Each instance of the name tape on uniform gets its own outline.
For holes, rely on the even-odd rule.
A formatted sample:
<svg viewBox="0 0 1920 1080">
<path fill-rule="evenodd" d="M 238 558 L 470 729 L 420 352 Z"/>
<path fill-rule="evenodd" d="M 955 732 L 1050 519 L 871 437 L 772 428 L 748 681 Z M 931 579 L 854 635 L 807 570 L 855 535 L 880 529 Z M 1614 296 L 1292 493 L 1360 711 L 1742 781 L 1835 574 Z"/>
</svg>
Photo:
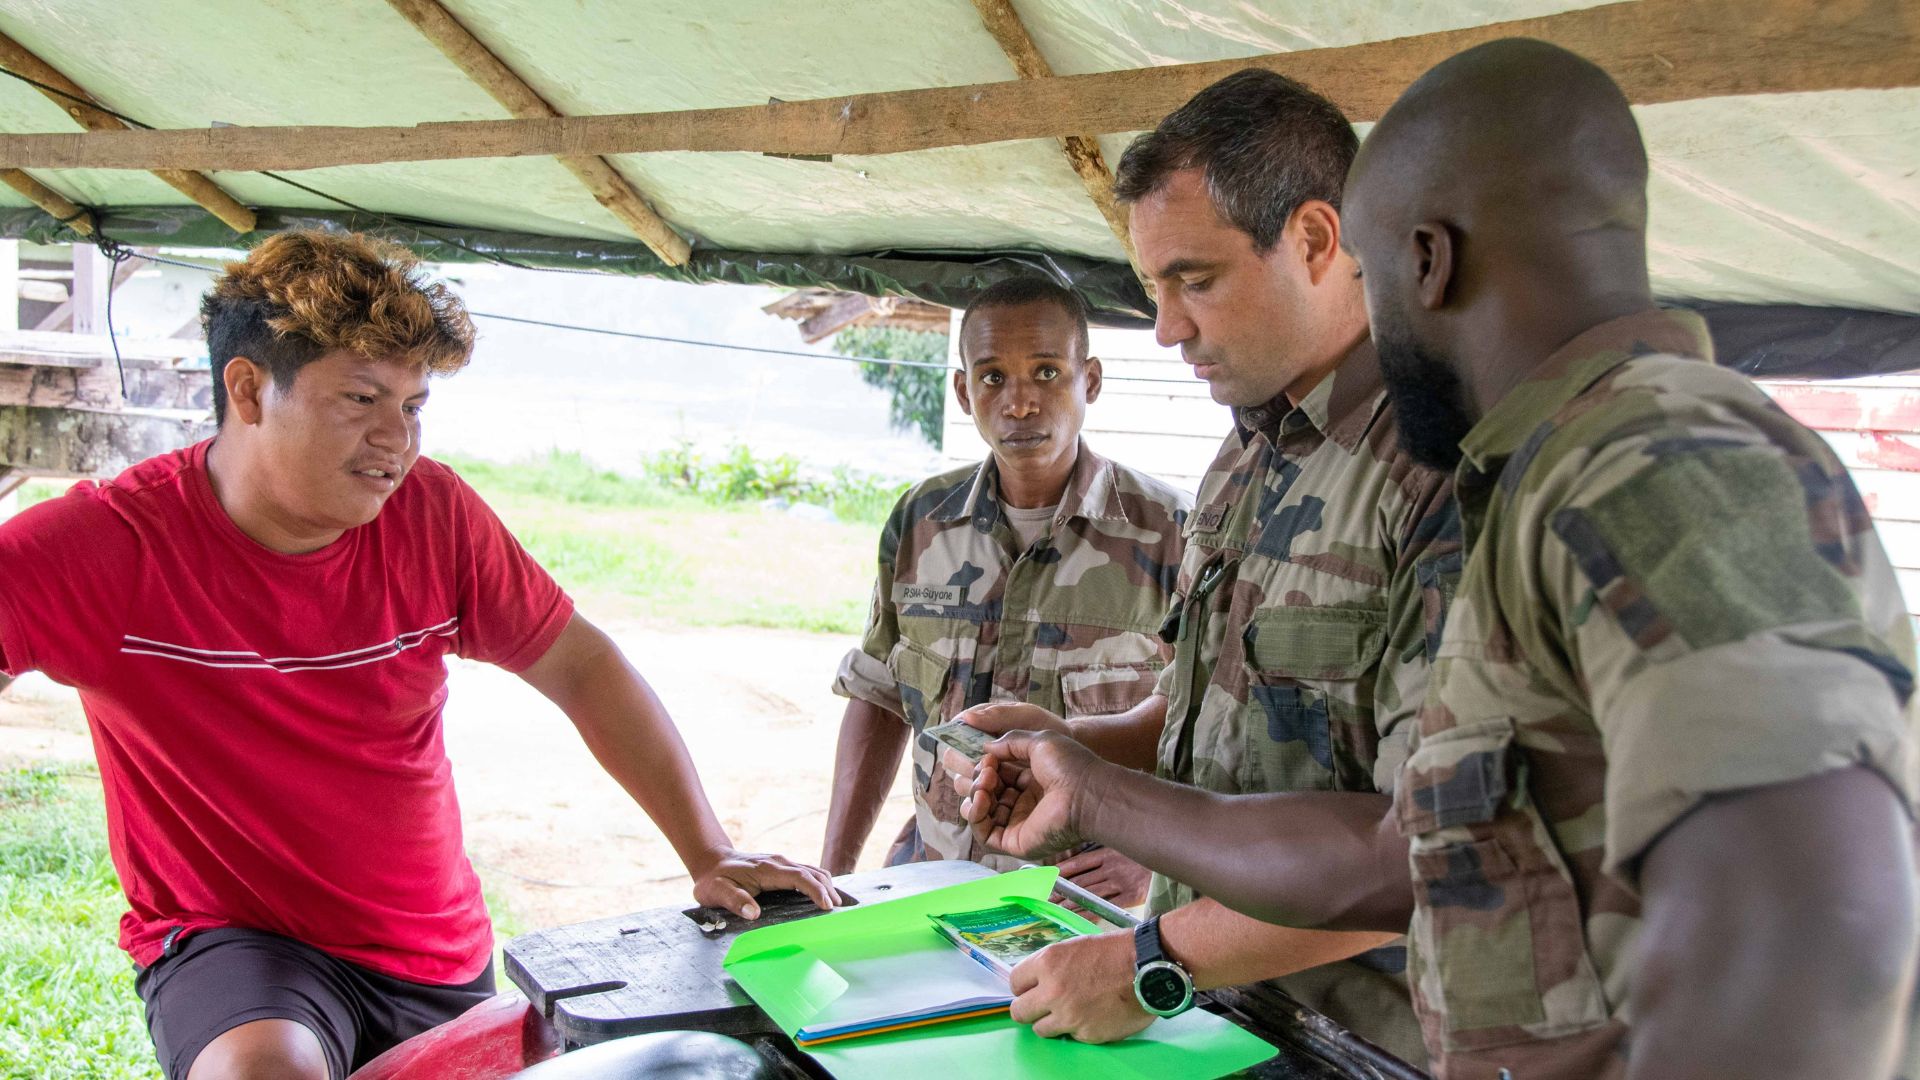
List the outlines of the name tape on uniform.
<svg viewBox="0 0 1920 1080">
<path fill-rule="evenodd" d="M 894 583 L 892 601 L 897 605 L 945 606 L 958 606 L 964 603 L 965 585 L 945 585 Z"/>
</svg>

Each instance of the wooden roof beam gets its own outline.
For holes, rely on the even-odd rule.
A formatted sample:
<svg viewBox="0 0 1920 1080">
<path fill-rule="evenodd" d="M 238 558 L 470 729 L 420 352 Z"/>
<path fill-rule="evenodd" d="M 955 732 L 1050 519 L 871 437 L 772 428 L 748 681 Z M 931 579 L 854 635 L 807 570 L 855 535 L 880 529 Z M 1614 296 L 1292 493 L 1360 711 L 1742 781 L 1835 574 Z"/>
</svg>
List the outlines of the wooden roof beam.
<svg viewBox="0 0 1920 1080">
<path fill-rule="evenodd" d="M 1119 205 L 1114 192 L 1114 177 L 1106 162 L 1096 137 L 1089 134 L 1072 134 L 1061 137 L 1062 150 L 1093 203 L 1122 247 L 1127 259 L 1150 297 L 1153 292 L 1150 280 L 1142 270 L 1131 238 L 1127 213 Z M 1011 0 L 972 0 L 986 28 L 1009 58 L 1020 79 L 1046 79 L 1055 77 L 1052 68 L 1032 39 Z"/>
<path fill-rule="evenodd" d="M 601 116 L 437 123 L 406 127 L 263 127 L 0 135 L 0 168 L 102 168 L 299 169 L 405 161 L 686 151 L 869 155 L 1088 133 L 1100 134 L 1148 129 L 1202 88 L 1241 68 L 1262 67 L 1299 79 L 1329 97 L 1355 122 L 1376 120 L 1411 81 L 1448 56 L 1486 41 L 1513 36 L 1539 37 L 1577 51 L 1608 71 L 1635 105 L 1722 96 L 1920 86 L 1920 0 L 1635 0 L 1532 18 L 1358 45 L 1144 69 L 728 108 Z"/>
<path fill-rule="evenodd" d="M 122 132 L 130 130 L 126 124 L 97 106 L 97 101 L 82 88 L 29 50 L 4 34 L 0 34 L 0 66 L 49 87 L 39 91 L 88 132 Z M 205 209 L 238 233 L 252 232 L 256 225 L 255 214 L 199 172 L 172 168 L 153 168 L 152 174 Z"/>
<path fill-rule="evenodd" d="M 436 0 L 389 0 L 392 6 L 478 85 L 519 119 L 552 119 L 563 115 L 467 30 Z M 601 204 L 671 267 L 686 264 L 691 245 L 658 215 L 639 192 L 600 155 L 557 155 L 558 161 L 573 173 Z"/>
<path fill-rule="evenodd" d="M 84 237 L 93 233 L 92 223 L 80 207 L 24 171 L 16 169 L 0 169 L 0 181 Z"/>
</svg>

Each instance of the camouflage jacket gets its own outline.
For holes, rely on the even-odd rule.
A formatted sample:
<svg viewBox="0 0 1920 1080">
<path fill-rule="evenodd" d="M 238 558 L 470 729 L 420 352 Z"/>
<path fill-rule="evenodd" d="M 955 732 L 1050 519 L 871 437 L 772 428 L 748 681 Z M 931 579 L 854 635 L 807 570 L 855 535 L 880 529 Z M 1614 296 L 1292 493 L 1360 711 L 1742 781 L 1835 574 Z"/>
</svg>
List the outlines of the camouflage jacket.
<svg viewBox="0 0 1920 1080">
<path fill-rule="evenodd" d="M 1001 510 L 993 459 L 931 478 L 908 490 L 892 512 L 882 533 L 871 613 L 861 645 L 842 664 L 835 692 L 873 702 L 904 718 L 916 732 L 912 750 L 918 830 L 928 858 L 970 858 L 1004 870 L 1020 861 L 987 853 L 961 822 L 956 796 L 937 765 L 937 745 L 922 732 L 971 706 L 991 701 L 1027 701 L 1067 717 L 1120 713 L 1148 697 L 1170 651 L 1159 637 L 1179 563 L 1181 525 L 1192 502 L 1185 493 L 1094 454 L 1083 443 L 1050 533 L 1022 552 Z"/>
<path fill-rule="evenodd" d="M 1417 908 L 1411 934 L 1416 1005 L 1440 1077 L 1586 1078 L 1621 1075 L 1639 916 L 1637 861 L 1657 836 L 1707 796 L 1863 763 L 1884 773 L 1911 801 L 1915 788 L 1912 632 L 1891 567 L 1851 480 L 1826 443 L 1781 412 L 1745 378 L 1712 365 L 1704 324 L 1693 314 L 1651 312 L 1604 323 L 1575 338 L 1487 413 L 1466 438 L 1456 484 L 1464 523 L 1465 565 L 1445 620 L 1428 697 L 1395 795 L 1398 826 L 1409 839 Z"/>
<path fill-rule="evenodd" d="M 1400 450 L 1372 345 L 1364 342 L 1298 404 L 1237 410 L 1236 426 L 1200 487 L 1180 574 L 1176 614 L 1168 629 L 1177 651 L 1159 686 L 1169 702 L 1157 763 L 1160 776 L 1224 794 L 1327 790 L 1389 792 L 1428 672 L 1428 602 L 1438 612 L 1441 577 L 1458 571 L 1458 520 L 1446 474 L 1414 465 Z M 1416 1063 L 1423 1051 L 1404 980 L 1404 948 L 1391 947 L 1277 981 L 1288 993 Z M 1195 899 L 1187 886 L 1156 876 L 1149 906 L 1157 914 Z"/>
</svg>

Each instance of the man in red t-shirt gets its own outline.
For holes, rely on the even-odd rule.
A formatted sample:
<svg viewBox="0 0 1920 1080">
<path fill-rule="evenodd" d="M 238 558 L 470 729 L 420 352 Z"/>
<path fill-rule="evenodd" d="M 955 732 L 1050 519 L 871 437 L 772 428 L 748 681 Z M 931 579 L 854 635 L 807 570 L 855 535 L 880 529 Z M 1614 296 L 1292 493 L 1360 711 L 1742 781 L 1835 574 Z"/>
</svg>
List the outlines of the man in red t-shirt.
<svg viewBox="0 0 1920 1080">
<path fill-rule="evenodd" d="M 711 809 L 679 735 L 650 687 L 450 469 L 417 455 L 429 377 L 465 366 L 474 334 L 461 302 L 442 284 L 427 284 L 406 252 L 356 236 L 277 235 L 228 268 L 202 303 L 215 382 L 216 437 L 35 507 L 0 526 L 0 683 L 33 668 L 80 690 L 103 779 L 111 852 L 130 906 L 120 926 L 162 1065 L 173 1080 L 340 1077 L 397 1042 L 452 1017 L 493 992 L 489 921 L 467 857 L 441 728 L 448 654 L 492 662 L 518 674 L 565 711 L 603 766 L 659 825 L 694 878 L 696 899 L 755 918 L 760 890 L 794 887 L 830 907 L 830 878 L 780 857 L 736 852 Z"/>
</svg>

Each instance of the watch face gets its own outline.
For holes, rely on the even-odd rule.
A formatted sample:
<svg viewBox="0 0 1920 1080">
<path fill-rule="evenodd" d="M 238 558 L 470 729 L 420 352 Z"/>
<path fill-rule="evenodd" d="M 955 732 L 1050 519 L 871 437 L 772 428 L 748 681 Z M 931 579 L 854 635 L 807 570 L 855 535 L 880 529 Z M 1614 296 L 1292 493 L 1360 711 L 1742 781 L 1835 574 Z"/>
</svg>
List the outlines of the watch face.
<svg viewBox="0 0 1920 1080">
<path fill-rule="evenodd" d="M 1185 1000 L 1189 992 L 1187 984 L 1177 971 L 1167 967 L 1149 969 L 1142 973 L 1138 987 L 1141 998 L 1150 1008 L 1161 1011 L 1169 1011 L 1179 1008 Z"/>
</svg>

